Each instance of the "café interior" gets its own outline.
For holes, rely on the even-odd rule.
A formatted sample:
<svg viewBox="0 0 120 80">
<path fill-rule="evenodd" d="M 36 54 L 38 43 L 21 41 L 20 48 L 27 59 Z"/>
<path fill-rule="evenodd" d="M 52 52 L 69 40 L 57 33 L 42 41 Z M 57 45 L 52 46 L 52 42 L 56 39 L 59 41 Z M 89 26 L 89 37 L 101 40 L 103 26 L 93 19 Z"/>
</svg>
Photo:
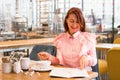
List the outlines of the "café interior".
<svg viewBox="0 0 120 80">
<path fill-rule="evenodd" d="M 84 15 L 86 23 L 86 31 L 93 33 L 96 35 L 96 43 L 97 41 L 96 47 L 96 51 L 98 58 L 98 71 L 97 71 L 99 79 L 96 78 L 96 80 L 120 80 L 119 72 L 120 60 L 119 61 L 120 54 L 118 54 L 120 51 L 120 38 L 119 40 L 120 34 L 120 4 L 119 6 L 120 1 L 118 0 L 0 0 L 0 58 L 5 57 L 10 55 L 12 51 L 21 52 L 25 53 L 23 54 L 28 57 L 32 51 L 33 47 L 38 44 L 53 45 L 52 40 L 59 34 L 64 32 L 63 22 L 67 11 L 72 7 L 77 7 L 81 9 Z M 11 77 L 0 73 L 0 74 L 4 75 L 3 77 Z M 29 42 L 31 43 L 22 42 L 23 40 Z M 0 80 L 2 80 L 1 76 L 0 75 Z M 10 79 L 13 80 L 18 80 L 16 79 Z M 20 44 L 16 42 L 21 42 Z M 3 79 L 7 80 L 7 78 Z M 71 79 L 69 80 L 73 80 L 75 79 Z M 27 43 L 24 45 L 22 44 Z M 1 59 L 0 62 L 2 62 Z M 38 80 L 40 79 L 35 79 Z"/>
</svg>

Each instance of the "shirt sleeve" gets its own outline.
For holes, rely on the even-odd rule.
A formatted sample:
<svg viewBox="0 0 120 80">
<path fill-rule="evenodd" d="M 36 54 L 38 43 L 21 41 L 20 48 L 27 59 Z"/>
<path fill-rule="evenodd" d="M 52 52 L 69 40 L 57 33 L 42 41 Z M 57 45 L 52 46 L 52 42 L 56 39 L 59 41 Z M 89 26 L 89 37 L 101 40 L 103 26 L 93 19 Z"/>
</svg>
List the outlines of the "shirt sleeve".
<svg viewBox="0 0 120 80">
<path fill-rule="evenodd" d="M 56 57 L 59 59 L 60 63 L 61 64 L 65 63 L 64 62 L 62 54 L 62 39 L 61 41 L 62 35 L 60 35 L 56 37 L 54 41 L 54 42 L 55 47 L 56 45 L 57 51 Z"/>
<path fill-rule="evenodd" d="M 97 62 L 96 49 L 96 36 L 94 34 L 90 34 L 89 36 L 88 45 L 89 43 L 88 47 L 89 45 L 89 49 L 87 53 L 88 55 L 87 56 L 88 62 L 89 64 L 87 65 L 91 66 L 95 66 Z"/>
</svg>

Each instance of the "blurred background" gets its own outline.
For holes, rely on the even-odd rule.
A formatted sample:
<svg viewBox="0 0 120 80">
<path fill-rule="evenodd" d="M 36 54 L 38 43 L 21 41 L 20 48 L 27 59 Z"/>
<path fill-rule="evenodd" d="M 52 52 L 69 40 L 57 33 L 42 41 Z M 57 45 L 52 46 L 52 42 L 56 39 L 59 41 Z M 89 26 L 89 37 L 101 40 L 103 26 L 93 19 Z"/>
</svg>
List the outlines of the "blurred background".
<svg viewBox="0 0 120 80">
<path fill-rule="evenodd" d="M 86 26 L 87 26 L 86 30 L 90 32 L 95 33 L 97 36 L 97 41 L 99 42 L 103 42 L 112 43 L 115 38 L 119 37 L 120 31 L 119 27 L 120 19 L 120 4 L 119 6 L 120 1 L 118 0 L 75 0 L 0 0 L 0 41 L 9 40 L 24 39 L 39 38 L 50 37 L 54 37 L 62 32 L 64 32 L 63 23 L 65 15 L 69 8 L 74 7 L 79 7 L 83 12 L 86 22 Z"/>
</svg>

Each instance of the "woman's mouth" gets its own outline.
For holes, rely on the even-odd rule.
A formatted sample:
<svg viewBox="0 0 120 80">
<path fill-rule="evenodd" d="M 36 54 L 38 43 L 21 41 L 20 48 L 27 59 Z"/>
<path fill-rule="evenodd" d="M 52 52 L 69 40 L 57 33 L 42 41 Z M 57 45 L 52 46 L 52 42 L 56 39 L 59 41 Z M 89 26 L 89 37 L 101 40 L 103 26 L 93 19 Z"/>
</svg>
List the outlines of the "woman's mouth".
<svg viewBox="0 0 120 80">
<path fill-rule="evenodd" d="M 73 29 L 77 29 L 79 27 L 70 27 Z"/>
</svg>

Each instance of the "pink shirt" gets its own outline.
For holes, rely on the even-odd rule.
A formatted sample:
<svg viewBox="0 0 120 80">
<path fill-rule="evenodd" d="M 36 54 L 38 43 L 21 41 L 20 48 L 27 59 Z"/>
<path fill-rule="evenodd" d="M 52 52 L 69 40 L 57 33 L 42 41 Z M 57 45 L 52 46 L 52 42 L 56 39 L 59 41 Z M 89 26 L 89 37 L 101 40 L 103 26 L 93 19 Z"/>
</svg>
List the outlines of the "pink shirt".
<svg viewBox="0 0 120 80">
<path fill-rule="evenodd" d="M 63 33 L 62 33 L 58 36 L 55 38 L 54 43 L 57 48 L 57 57 L 62 65 L 72 67 L 79 67 L 79 61 L 81 56 L 83 55 L 87 55 L 88 60 L 89 62 L 89 66 L 87 67 L 93 66 L 97 63 L 96 52 L 96 47 L 95 49 L 96 43 L 96 36 L 94 34 L 86 32 L 82 32 L 78 31 L 79 32 L 76 32 L 73 36 L 72 38 L 68 33 L 69 32 Z"/>
</svg>

